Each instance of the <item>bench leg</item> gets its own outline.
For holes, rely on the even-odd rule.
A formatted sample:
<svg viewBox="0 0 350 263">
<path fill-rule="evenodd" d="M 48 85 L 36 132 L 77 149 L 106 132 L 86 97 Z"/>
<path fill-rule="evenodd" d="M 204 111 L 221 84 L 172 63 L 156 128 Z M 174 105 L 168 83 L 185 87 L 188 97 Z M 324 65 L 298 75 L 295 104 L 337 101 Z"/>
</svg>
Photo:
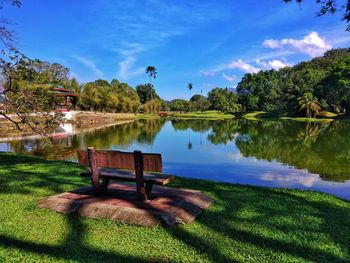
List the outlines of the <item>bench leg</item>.
<svg viewBox="0 0 350 263">
<path fill-rule="evenodd" d="M 91 177 L 92 185 L 93 195 L 98 196 L 100 193 L 100 178 L 97 164 L 96 153 L 95 148 L 91 147 L 89 147 L 87 151 L 88 155 L 89 166 L 91 171 Z"/>
<path fill-rule="evenodd" d="M 100 188 L 99 175 L 97 174 L 93 174 L 91 178 L 92 184 L 93 195 L 98 196 L 100 193 Z"/>
<path fill-rule="evenodd" d="M 102 184 L 101 182 L 100 189 L 101 193 L 105 193 L 107 190 L 110 180 L 110 178 L 108 177 L 103 177 Z"/>
<path fill-rule="evenodd" d="M 146 194 L 149 199 L 150 196 L 152 191 L 153 185 L 153 183 L 146 183 L 145 188 Z"/>
<path fill-rule="evenodd" d="M 92 181 L 93 195 L 98 196 L 105 193 L 108 187 L 110 180 L 111 179 L 107 177 L 103 177 L 105 178 L 102 178 L 102 182 L 100 182 L 100 178 L 93 178 Z"/>
</svg>

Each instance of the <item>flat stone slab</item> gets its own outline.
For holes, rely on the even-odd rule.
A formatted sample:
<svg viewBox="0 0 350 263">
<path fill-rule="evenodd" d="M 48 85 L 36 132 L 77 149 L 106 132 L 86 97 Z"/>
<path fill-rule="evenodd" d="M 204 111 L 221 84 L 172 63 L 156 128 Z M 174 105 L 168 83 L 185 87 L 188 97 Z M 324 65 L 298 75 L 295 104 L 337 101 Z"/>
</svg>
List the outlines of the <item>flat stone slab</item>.
<svg viewBox="0 0 350 263">
<path fill-rule="evenodd" d="M 67 214 L 74 213 L 93 218 L 105 218 L 126 223 L 147 226 L 156 226 L 162 223 L 171 226 L 180 223 L 191 223 L 203 210 L 208 208 L 213 202 L 212 198 L 198 191 L 181 189 L 177 189 L 161 186 L 154 186 L 150 200 L 146 202 L 138 202 L 136 196 L 136 186 L 132 184 L 112 183 L 109 186 L 106 194 L 98 197 L 92 196 L 92 187 L 86 187 L 52 196 L 38 202 L 38 207 L 45 208 L 58 212 Z"/>
</svg>

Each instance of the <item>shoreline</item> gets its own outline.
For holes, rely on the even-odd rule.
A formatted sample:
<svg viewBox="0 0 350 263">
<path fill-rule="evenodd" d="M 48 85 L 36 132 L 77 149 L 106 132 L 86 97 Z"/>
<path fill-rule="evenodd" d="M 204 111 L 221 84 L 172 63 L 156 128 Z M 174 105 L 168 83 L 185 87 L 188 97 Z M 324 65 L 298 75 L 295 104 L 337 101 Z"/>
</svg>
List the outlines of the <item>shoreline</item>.
<svg viewBox="0 0 350 263">
<path fill-rule="evenodd" d="M 120 125 L 136 121 L 134 120 L 123 120 L 119 121 L 114 122 L 101 125 L 102 126 L 83 128 L 78 128 L 78 129 L 71 132 L 53 133 L 53 134 L 48 137 L 50 138 L 60 137 L 58 138 L 66 137 L 71 135 L 75 135 L 87 132 L 89 132 L 116 125 Z M 30 140 L 35 139 L 39 139 L 43 138 L 43 136 L 38 134 L 34 134 L 30 135 L 23 135 L 7 137 L 0 137 L 0 143 L 4 143 L 13 141 L 22 140 L 26 140 L 26 139 Z"/>
</svg>

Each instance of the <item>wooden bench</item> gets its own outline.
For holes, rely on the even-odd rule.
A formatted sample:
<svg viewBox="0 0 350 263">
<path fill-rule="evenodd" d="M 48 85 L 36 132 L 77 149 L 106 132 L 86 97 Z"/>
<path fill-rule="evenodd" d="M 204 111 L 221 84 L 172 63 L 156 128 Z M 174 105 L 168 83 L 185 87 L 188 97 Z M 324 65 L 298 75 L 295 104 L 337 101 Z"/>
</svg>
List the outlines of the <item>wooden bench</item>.
<svg viewBox="0 0 350 263">
<path fill-rule="evenodd" d="M 164 185 L 174 180 L 176 178 L 171 175 L 162 174 L 162 159 L 160 154 L 143 153 L 140 151 L 129 152 L 113 151 L 96 151 L 94 147 L 90 147 L 86 150 L 77 150 L 79 164 L 85 166 L 89 167 L 90 172 L 81 173 L 81 176 L 90 177 L 92 182 L 93 194 L 97 196 L 106 192 L 109 183 L 111 179 L 119 180 L 123 181 L 136 182 L 137 195 L 138 201 L 146 201 L 150 196 L 154 184 Z"/>
</svg>

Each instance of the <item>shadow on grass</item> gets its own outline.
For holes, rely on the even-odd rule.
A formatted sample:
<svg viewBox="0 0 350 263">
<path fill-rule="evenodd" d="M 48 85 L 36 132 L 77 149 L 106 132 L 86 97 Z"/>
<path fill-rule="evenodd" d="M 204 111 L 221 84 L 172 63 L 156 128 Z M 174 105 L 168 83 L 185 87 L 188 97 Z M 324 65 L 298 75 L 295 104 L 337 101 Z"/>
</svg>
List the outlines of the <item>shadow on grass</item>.
<svg viewBox="0 0 350 263">
<path fill-rule="evenodd" d="M 242 258 L 255 257 L 255 260 L 272 253 L 287 255 L 289 260 L 296 260 L 316 262 L 350 262 L 350 205 L 339 200 L 322 194 L 315 194 L 311 197 L 305 192 L 281 190 L 244 186 L 239 186 L 179 178 L 171 185 L 175 187 L 196 189 L 205 192 L 213 197 L 215 201 L 213 206 L 198 219 L 196 225 L 215 233 L 212 238 L 197 232 L 189 225 L 164 229 L 172 237 L 214 262 L 240 262 Z M 22 194 L 26 195 L 35 194 L 40 198 L 77 188 L 88 183 L 77 176 L 81 170 L 78 166 L 66 163 L 45 161 L 34 157 L 19 156 L 12 154 L 0 154 L 0 194 Z M 52 245 L 42 244 L 20 240 L 0 233 L 0 246 L 8 249 L 12 248 L 23 251 L 38 254 L 42 254 L 62 260 L 84 262 L 156 262 L 171 262 L 169 259 L 147 259 L 91 247 L 84 243 L 84 237 L 88 232 L 87 226 L 78 215 L 66 215 L 66 219 L 68 223 L 69 229 L 65 238 L 59 245 Z M 221 240 L 228 240 L 243 246 L 228 248 L 220 244 Z M 241 256 L 235 258 L 226 250 L 231 250 Z M 249 247 L 253 247 L 255 252 L 250 255 Z M 324 246 L 330 248 L 325 251 Z M 253 254 L 260 250 L 260 254 Z M 338 252 L 331 250 L 337 248 Z M 329 241 L 333 244 L 324 243 Z M 275 258 L 271 256 L 266 259 Z"/>
<path fill-rule="evenodd" d="M 212 209 L 205 212 L 205 216 L 201 217 L 198 222 L 205 227 L 221 235 L 267 251 L 271 251 L 290 255 L 294 258 L 304 261 L 319 262 L 350 262 L 350 206 L 342 207 L 331 202 L 312 200 L 305 197 L 307 193 L 282 189 L 278 190 L 266 188 L 244 186 L 236 187 L 233 192 L 226 190 L 223 184 L 187 179 L 178 183 L 177 187 L 194 188 L 212 195 L 215 200 L 215 205 L 220 205 L 222 209 L 217 212 Z M 216 251 L 214 243 L 210 244 L 210 240 L 202 240 L 180 228 L 173 228 L 168 231 L 176 238 L 208 255 L 214 255 L 213 260 L 223 262 L 228 262 L 226 258 Z M 331 244 L 323 243 L 315 244 L 322 235 L 328 235 L 335 246 L 343 252 L 341 256 L 330 249 L 324 251 L 324 246 L 331 246 Z M 303 223 L 291 225 L 283 220 L 276 220 L 276 217 L 294 219 Z M 240 212 L 246 210 L 257 212 L 250 218 L 240 216 Z M 302 218 L 306 215 L 322 221 L 321 225 L 312 224 L 312 218 Z M 291 236 L 308 240 L 308 242 L 295 242 Z M 324 197 L 327 195 L 318 193 L 316 194 Z M 268 232 L 263 233 L 262 228 Z M 208 183 L 213 185 L 208 188 Z"/>
</svg>

